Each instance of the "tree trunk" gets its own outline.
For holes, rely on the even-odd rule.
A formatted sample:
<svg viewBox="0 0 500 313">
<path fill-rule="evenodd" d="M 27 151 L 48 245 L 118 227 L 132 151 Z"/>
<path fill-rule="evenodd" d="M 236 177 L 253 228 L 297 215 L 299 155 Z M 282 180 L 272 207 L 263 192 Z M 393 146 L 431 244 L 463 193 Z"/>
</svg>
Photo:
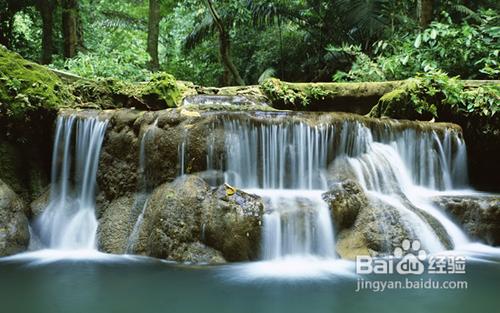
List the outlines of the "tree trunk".
<svg viewBox="0 0 500 313">
<path fill-rule="evenodd" d="M 427 28 L 432 20 L 433 6 L 433 0 L 418 0 L 417 3 L 417 14 L 419 22 L 420 27 L 423 28 Z"/>
<path fill-rule="evenodd" d="M 64 45 L 64 56 L 67 58 L 71 58 L 76 55 L 79 41 L 78 34 L 78 0 L 62 0 L 62 22 Z"/>
<path fill-rule="evenodd" d="M 228 32 L 227 32 L 223 22 L 215 9 L 211 0 L 207 0 L 207 4 L 211 15 L 215 22 L 219 33 L 219 46 L 220 54 L 223 65 L 231 74 L 238 85 L 245 85 L 245 83 L 241 77 L 236 67 L 232 61 L 230 51 L 230 37 Z"/>
<path fill-rule="evenodd" d="M 40 60 L 42 64 L 48 64 L 52 62 L 53 44 L 53 16 L 54 4 L 53 0 L 38 0 L 37 3 L 38 9 L 41 15 L 42 21 L 42 47 L 41 60 Z"/>
<path fill-rule="evenodd" d="M 153 71 L 159 71 L 158 43 L 159 39 L 159 25 L 161 17 L 160 16 L 160 5 L 159 0 L 149 0 L 149 9 L 148 26 L 147 47 L 147 51 L 151 58 L 150 63 L 150 69 Z"/>
</svg>

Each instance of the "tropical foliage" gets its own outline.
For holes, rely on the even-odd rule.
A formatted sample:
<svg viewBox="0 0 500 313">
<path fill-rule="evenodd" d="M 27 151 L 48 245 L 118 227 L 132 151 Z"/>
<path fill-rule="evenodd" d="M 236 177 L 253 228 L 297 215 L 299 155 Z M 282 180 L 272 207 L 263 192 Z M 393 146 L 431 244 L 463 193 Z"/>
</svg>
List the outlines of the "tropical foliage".
<svg viewBox="0 0 500 313">
<path fill-rule="evenodd" d="M 142 81 L 150 79 L 152 72 L 158 70 L 169 72 L 179 79 L 206 85 L 256 84 L 272 76 L 287 81 L 376 81 L 409 78 L 421 72 L 441 70 L 452 76 L 473 79 L 497 79 L 500 73 L 498 62 L 500 25 L 497 1 L 462 1 L 456 0 L 424 1 L 432 6 L 423 15 L 415 4 L 418 0 L 391 1 L 383 0 L 163 0 L 0 0 L 0 43 L 31 60 L 49 64 L 53 67 L 70 71 L 85 77 L 113 77 L 131 81 Z"/>
</svg>

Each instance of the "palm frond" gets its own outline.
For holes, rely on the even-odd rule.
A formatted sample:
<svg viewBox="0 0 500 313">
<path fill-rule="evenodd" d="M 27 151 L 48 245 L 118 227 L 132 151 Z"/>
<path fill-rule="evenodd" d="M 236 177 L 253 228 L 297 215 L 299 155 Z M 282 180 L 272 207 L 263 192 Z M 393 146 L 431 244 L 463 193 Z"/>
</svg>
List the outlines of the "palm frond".
<svg viewBox="0 0 500 313">
<path fill-rule="evenodd" d="M 387 0 L 339 0 L 339 5 L 344 13 L 346 23 L 350 24 L 351 28 L 351 35 L 358 37 L 371 37 L 382 30 L 388 23 L 388 8 L 391 2 Z"/>
<path fill-rule="evenodd" d="M 188 34 L 184 40 L 183 45 L 184 49 L 188 50 L 192 49 L 199 44 L 209 36 L 215 32 L 216 26 L 214 22 L 213 18 L 210 14 L 206 14 L 203 18 L 199 23 L 195 25 L 194 29 Z"/>
<path fill-rule="evenodd" d="M 134 17 L 124 12 L 118 11 L 109 11 L 111 10 L 102 12 L 102 13 L 105 18 L 100 22 L 102 26 L 109 28 L 120 28 L 140 30 L 147 30 L 147 20 Z"/>
<path fill-rule="evenodd" d="M 276 75 L 276 71 L 273 67 L 269 67 L 260 75 L 258 79 L 258 83 L 261 84 L 266 80 L 269 78 L 273 77 Z"/>
<path fill-rule="evenodd" d="M 450 8 L 454 11 L 466 17 L 474 20 L 478 22 L 482 21 L 481 20 L 481 18 L 479 14 L 473 10 L 462 4 L 455 4 Z"/>
</svg>

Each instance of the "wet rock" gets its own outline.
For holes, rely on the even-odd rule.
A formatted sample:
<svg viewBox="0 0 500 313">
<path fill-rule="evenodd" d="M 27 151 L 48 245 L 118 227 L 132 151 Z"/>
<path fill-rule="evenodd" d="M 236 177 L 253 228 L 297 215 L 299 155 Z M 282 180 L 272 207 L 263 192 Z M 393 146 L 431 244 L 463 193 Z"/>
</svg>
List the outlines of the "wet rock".
<svg viewBox="0 0 500 313">
<path fill-rule="evenodd" d="M 104 193 L 107 199 L 114 199 L 126 193 L 135 191 L 137 184 L 137 171 L 139 144 L 138 135 L 133 127 L 133 122 L 137 116 L 127 111 L 117 111 L 111 118 L 107 128 L 106 133 L 101 152 L 97 177 L 98 185 Z"/>
<path fill-rule="evenodd" d="M 359 184 L 352 180 L 348 180 L 338 183 L 329 191 L 323 194 L 323 198 L 328 204 L 331 210 L 333 219 L 336 225 L 336 229 L 342 230 L 346 228 L 350 228 L 354 223 L 357 217 L 359 212 L 368 206 L 368 200 L 365 195 L 364 192 Z"/>
<path fill-rule="evenodd" d="M 99 250 L 104 252 L 118 254 L 122 254 L 127 252 L 128 242 L 136 220 L 140 212 L 135 213 L 143 208 L 136 208 L 136 196 L 129 194 L 114 200 L 102 209 L 103 213 L 99 220 L 99 224 L 97 232 L 98 244 Z"/>
<path fill-rule="evenodd" d="M 208 185 L 200 178 L 193 176 L 184 176 L 179 178 L 172 183 L 165 183 L 154 190 L 149 200 L 144 213 L 144 219 L 139 231 L 138 240 L 134 247 L 134 252 L 165 259 L 169 259 L 180 261 L 184 259 L 179 253 L 177 249 L 183 245 L 199 241 L 200 237 L 200 229 L 199 218 L 202 210 L 203 202 L 208 192 Z"/>
<path fill-rule="evenodd" d="M 500 245 L 500 195 L 473 195 L 469 196 L 443 196 L 434 198 L 434 203 L 451 214 L 455 219 L 461 225 L 468 235 L 477 240 L 481 240 L 487 244 L 496 246 Z"/>
<path fill-rule="evenodd" d="M 347 156 L 340 156 L 335 158 L 333 162 L 328 166 L 328 186 L 331 188 L 337 188 L 338 184 L 343 182 L 347 180 L 352 181 L 356 181 L 356 175 L 354 172 L 353 167 L 349 164 Z"/>
<path fill-rule="evenodd" d="M 182 244 L 173 251 L 172 255 L 172 259 L 179 260 L 186 263 L 209 264 L 216 264 L 227 263 L 222 254 L 222 253 L 214 249 L 199 242 L 192 242 L 194 243 Z"/>
<path fill-rule="evenodd" d="M 0 256 L 12 255 L 13 254 L 25 251 L 29 243 L 29 227 L 28 220 L 25 214 L 26 208 L 21 199 L 14 193 L 10 187 L 0 180 Z"/>
<path fill-rule="evenodd" d="M 30 217 L 33 221 L 35 219 L 42 214 L 45 209 L 49 203 L 50 197 L 50 186 L 47 186 L 44 192 L 30 204 Z"/>
<path fill-rule="evenodd" d="M 370 255 L 374 256 L 391 254 L 395 247 L 399 246 L 403 240 L 414 237 L 409 227 L 402 222 L 400 212 L 395 208 L 391 206 L 373 199 L 370 199 L 368 206 L 361 210 L 353 226 L 339 233 L 337 245 L 337 251 L 342 258 L 353 259 L 357 253 L 368 251 Z"/>
<path fill-rule="evenodd" d="M 375 256 L 392 254 L 395 248 L 399 246 L 404 239 L 418 239 L 418 234 L 411 223 L 405 222 L 406 218 L 402 214 L 401 210 L 389 203 L 371 195 L 367 195 L 356 181 L 347 180 L 334 185 L 333 189 L 323 194 L 324 200 L 328 203 L 331 210 L 333 220 L 336 225 L 337 237 L 336 250 L 341 257 L 347 259 L 354 259 L 358 255 L 368 255 Z M 451 247 L 450 241 L 442 225 L 431 216 L 415 207 L 403 198 L 398 198 L 402 205 L 425 221 L 439 238 L 445 247 Z"/>
<path fill-rule="evenodd" d="M 224 185 L 213 190 L 202 178 L 192 175 L 186 175 L 178 178 L 173 183 L 165 183 L 154 190 L 145 209 L 143 221 L 139 228 L 137 241 L 132 248 L 134 253 L 183 262 L 210 262 L 206 260 L 219 262 L 223 259 L 230 261 L 243 261 L 257 258 L 259 249 L 261 220 L 263 212 L 263 206 L 259 197 L 236 190 L 229 192 Z"/>
<path fill-rule="evenodd" d="M 215 248 L 220 251 L 228 261 L 254 260 L 258 258 L 260 249 L 262 216 L 264 212 L 264 206 L 260 197 L 238 190 L 233 187 L 227 185 L 223 185 L 214 190 L 211 195 L 211 199 L 205 204 L 205 208 L 202 214 L 202 239 L 206 244 Z"/>
</svg>

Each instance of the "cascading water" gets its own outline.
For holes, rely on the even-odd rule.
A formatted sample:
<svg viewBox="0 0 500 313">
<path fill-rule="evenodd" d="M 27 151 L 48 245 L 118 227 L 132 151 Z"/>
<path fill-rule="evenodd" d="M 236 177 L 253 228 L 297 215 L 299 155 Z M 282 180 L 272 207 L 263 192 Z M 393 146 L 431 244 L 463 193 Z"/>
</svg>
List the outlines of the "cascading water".
<svg viewBox="0 0 500 313">
<path fill-rule="evenodd" d="M 49 204 L 43 213 L 37 220 L 34 227 L 39 236 L 43 246 L 53 249 L 69 250 L 80 249 L 96 249 L 96 239 L 97 221 L 95 215 L 95 199 L 96 177 L 100 152 L 108 121 L 101 121 L 96 117 L 84 118 L 79 118 L 72 116 L 59 116 L 57 120 L 52 162 L 51 185 Z"/>
<path fill-rule="evenodd" d="M 329 209 L 320 194 L 328 189 L 327 171 L 335 161 L 343 159 L 372 201 L 390 206 L 398 212 L 399 222 L 406 225 L 412 235 L 420 240 L 423 246 L 432 253 L 446 248 L 425 216 L 429 215 L 442 225 L 454 246 L 466 243 L 467 239 L 463 232 L 424 196 L 426 190 L 444 190 L 463 187 L 467 185 L 465 144 L 457 132 L 447 128 L 438 134 L 435 130 L 408 127 L 394 122 L 380 123 L 372 125 L 354 121 L 337 121 L 311 125 L 300 120 L 272 118 L 246 117 L 228 118 L 221 119 L 225 134 L 225 155 L 221 161 L 212 156 L 214 139 L 208 138 L 208 169 L 224 169 L 226 182 L 263 197 L 266 208 L 263 232 L 263 258 L 267 260 L 279 259 L 290 256 L 314 256 L 334 258 L 334 234 Z"/>
<path fill-rule="evenodd" d="M 425 197 L 426 190 L 449 190 L 457 186 L 461 187 L 467 184 L 465 143 L 456 133 L 446 130 L 441 138 L 435 131 L 417 131 L 413 129 L 407 129 L 398 134 L 386 133 L 378 134 L 380 142 L 375 142 L 370 132 L 364 125 L 358 124 L 359 131 L 366 134 L 365 138 L 358 140 L 358 145 L 364 147 L 357 150 L 366 152 L 348 158 L 348 163 L 352 168 L 358 180 L 370 197 L 389 205 L 399 211 L 403 220 L 409 225 L 414 235 L 419 238 L 425 248 L 433 253 L 445 249 L 440 239 L 426 220 L 418 212 L 422 211 L 430 215 L 444 227 L 454 246 L 465 245 L 468 241 L 464 233 Z"/>
<path fill-rule="evenodd" d="M 326 188 L 326 180 L 325 171 L 331 154 L 329 150 L 333 128 L 320 126 L 312 127 L 303 123 L 263 124 L 256 125 L 237 120 L 224 120 L 226 154 L 225 179 L 229 183 L 264 197 L 267 212 L 264 218 L 263 245 L 263 258 L 269 260 L 292 256 L 316 256 L 330 258 L 335 258 L 334 247 L 334 232 L 328 208 L 320 196 Z"/>
<path fill-rule="evenodd" d="M 152 140 L 155 135 L 155 130 L 157 129 L 157 125 L 158 119 L 156 119 L 151 126 L 147 128 L 142 137 L 140 145 L 139 158 L 139 185 L 134 204 L 134 209 L 140 210 L 140 212 L 135 223 L 127 242 L 126 252 L 132 253 L 134 246 L 138 239 L 139 233 L 139 229 L 143 221 L 144 213 L 148 203 L 150 197 L 151 191 L 148 185 L 147 175 L 146 158 L 146 144 L 148 140 Z"/>
</svg>

